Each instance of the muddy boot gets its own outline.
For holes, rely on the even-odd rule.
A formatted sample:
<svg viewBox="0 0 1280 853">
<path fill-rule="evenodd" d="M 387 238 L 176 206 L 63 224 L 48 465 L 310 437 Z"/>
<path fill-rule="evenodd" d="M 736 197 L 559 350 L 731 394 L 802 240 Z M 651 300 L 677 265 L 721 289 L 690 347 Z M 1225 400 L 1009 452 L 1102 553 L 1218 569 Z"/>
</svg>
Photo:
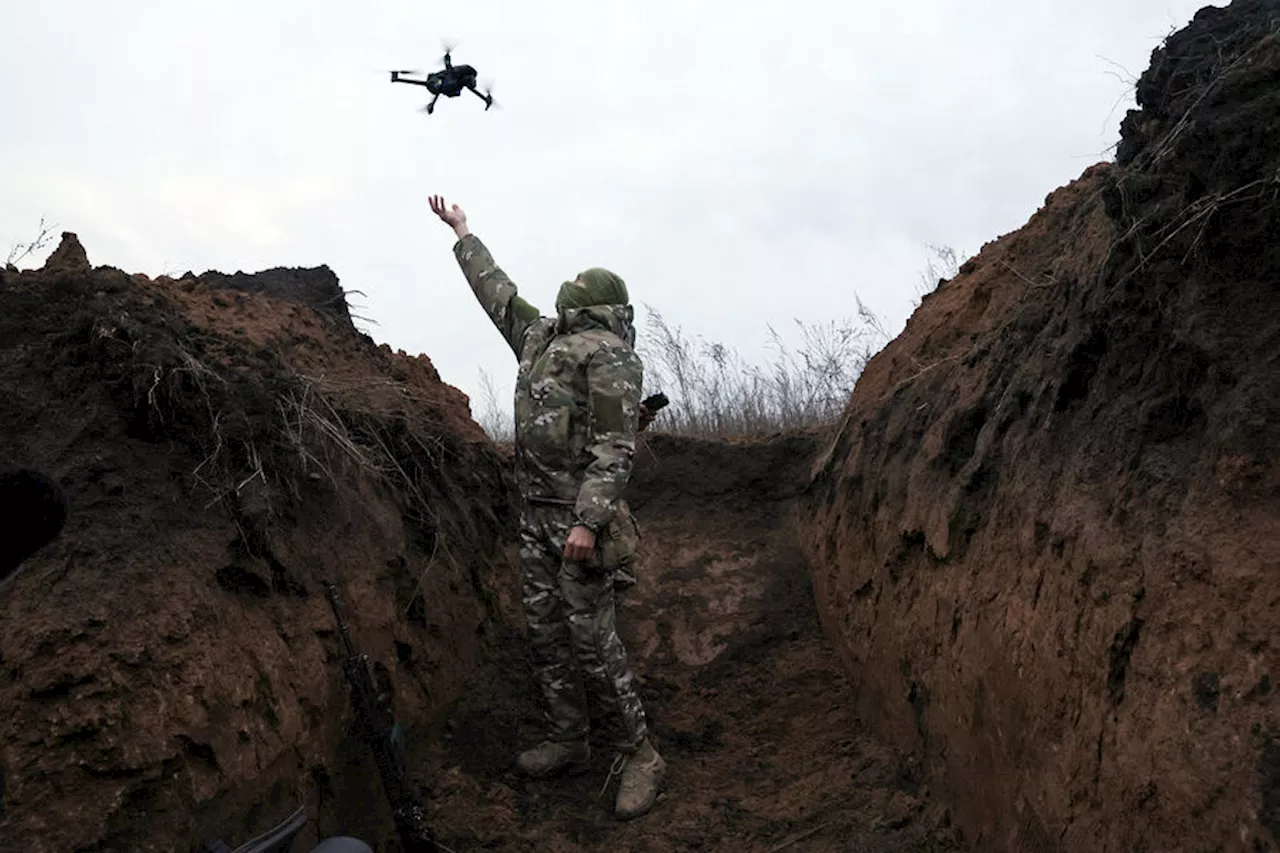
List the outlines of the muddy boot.
<svg viewBox="0 0 1280 853">
<path fill-rule="evenodd" d="M 544 778 L 564 772 L 580 772 L 586 769 L 590 756 L 590 749 L 587 741 L 565 742 L 544 741 L 535 747 L 521 753 L 516 764 L 521 772 L 534 778 Z"/>
<path fill-rule="evenodd" d="M 621 819 L 630 819 L 647 813 L 655 802 L 665 775 L 666 763 L 647 738 L 635 753 L 629 757 L 622 771 L 615 806 L 616 816 Z"/>
</svg>

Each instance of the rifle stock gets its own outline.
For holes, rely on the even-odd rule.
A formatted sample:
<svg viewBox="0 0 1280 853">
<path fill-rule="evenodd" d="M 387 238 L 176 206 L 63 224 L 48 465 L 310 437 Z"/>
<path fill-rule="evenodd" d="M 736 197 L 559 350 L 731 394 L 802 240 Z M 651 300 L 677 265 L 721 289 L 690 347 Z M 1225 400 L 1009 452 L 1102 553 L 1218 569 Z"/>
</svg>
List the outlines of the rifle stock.
<svg viewBox="0 0 1280 853">
<path fill-rule="evenodd" d="M 387 798 L 391 807 L 396 829 L 405 853 L 438 853 L 433 831 L 428 827 L 423 810 L 411 794 L 402 763 L 392 747 L 395 724 L 386 706 L 377 696 L 367 664 L 367 656 L 357 650 L 351 640 L 349 630 L 340 610 L 337 587 L 329 583 L 328 595 L 339 629 L 344 656 L 343 669 L 351 688 L 351 696 L 360 737 L 371 751 Z"/>
</svg>

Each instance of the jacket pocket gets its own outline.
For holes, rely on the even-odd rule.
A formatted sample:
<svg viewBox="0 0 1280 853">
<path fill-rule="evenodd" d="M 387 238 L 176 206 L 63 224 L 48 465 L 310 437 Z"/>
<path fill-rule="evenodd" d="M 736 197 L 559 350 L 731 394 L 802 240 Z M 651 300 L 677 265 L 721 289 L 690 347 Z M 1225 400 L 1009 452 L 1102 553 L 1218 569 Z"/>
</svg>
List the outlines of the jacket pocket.
<svg viewBox="0 0 1280 853">
<path fill-rule="evenodd" d="M 608 526 L 600 548 L 601 566 L 608 571 L 632 570 L 638 553 L 640 534 L 639 527 L 629 510 L 622 510 Z"/>
</svg>

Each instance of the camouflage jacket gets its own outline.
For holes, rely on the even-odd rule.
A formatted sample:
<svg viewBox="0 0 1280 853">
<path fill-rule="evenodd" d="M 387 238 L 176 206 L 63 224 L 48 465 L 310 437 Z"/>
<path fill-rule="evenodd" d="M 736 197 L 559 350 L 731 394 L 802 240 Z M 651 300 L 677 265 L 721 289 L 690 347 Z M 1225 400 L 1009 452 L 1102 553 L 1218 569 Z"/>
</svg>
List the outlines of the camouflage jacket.
<svg viewBox="0 0 1280 853">
<path fill-rule="evenodd" d="M 632 471 L 644 366 L 634 350 L 633 308 L 628 305 L 591 306 L 548 317 L 518 295 L 516 286 L 495 262 L 486 246 L 472 233 L 456 242 L 453 253 L 477 298 L 519 359 L 515 393 L 515 446 L 517 477 L 522 495 L 531 502 L 573 506 L 578 522 L 598 533 L 616 519 L 619 510 L 626 511 L 622 496 Z"/>
</svg>

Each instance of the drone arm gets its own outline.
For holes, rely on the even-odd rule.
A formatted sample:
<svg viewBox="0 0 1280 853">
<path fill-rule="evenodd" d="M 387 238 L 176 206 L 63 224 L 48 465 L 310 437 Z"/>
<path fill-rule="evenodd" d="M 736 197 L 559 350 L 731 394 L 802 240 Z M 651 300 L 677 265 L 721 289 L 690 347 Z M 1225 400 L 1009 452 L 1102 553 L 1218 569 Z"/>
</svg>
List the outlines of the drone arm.
<svg viewBox="0 0 1280 853">
<path fill-rule="evenodd" d="M 481 93 L 474 85 L 468 84 L 466 87 L 486 103 L 486 111 L 492 104 L 492 96 Z"/>
</svg>

